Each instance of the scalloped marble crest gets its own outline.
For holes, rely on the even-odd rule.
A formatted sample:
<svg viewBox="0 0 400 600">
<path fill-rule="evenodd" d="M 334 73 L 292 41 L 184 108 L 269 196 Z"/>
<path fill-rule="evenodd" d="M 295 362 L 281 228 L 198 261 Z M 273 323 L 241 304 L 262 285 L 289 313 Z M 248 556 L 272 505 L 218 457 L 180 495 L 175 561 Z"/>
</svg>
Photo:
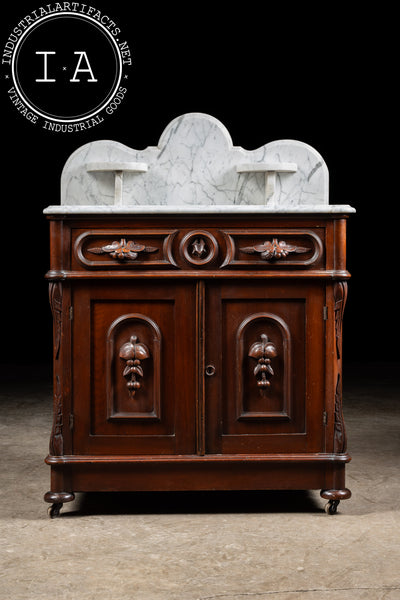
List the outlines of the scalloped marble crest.
<svg viewBox="0 0 400 600">
<path fill-rule="evenodd" d="M 201 212 L 207 210 L 221 212 L 234 209 L 241 212 L 258 208 L 275 212 L 318 212 L 337 212 L 328 201 L 328 169 L 321 155 L 314 149 L 305 143 L 293 140 L 281 140 L 268 143 L 253 151 L 234 146 L 229 133 L 223 124 L 213 117 L 202 113 L 188 113 L 174 119 L 163 132 L 157 146 L 150 146 L 143 150 L 135 150 L 115 141 L 105 140 L 91 142 L 77 149 L 66 162 L 61 179 L 61 207 L 49 207 L 44 212 L 99 212 L 103 208 L 105 212 L 156 211 L 158 207 L 162 212 L 183 211 Z M 275 172 L 273 192 L 266 200 L 266 177 L 264 172 L 257 172 L 260 163 L 293 163 L 297 169 L 290 172 Z M 127 163 L 141 163 L 141 170 L 133 172 L 126 170 L 118 181 L 120 198 L 116 203 L 117 185 L 115 171 L 93 170 L 93 166 L 120 167 Z M 240 165 L 255 165 L 255 172 L 238 172 Z M 350 212 L 354 211 L 348 206 L 340 208 Z"/>
</svg>

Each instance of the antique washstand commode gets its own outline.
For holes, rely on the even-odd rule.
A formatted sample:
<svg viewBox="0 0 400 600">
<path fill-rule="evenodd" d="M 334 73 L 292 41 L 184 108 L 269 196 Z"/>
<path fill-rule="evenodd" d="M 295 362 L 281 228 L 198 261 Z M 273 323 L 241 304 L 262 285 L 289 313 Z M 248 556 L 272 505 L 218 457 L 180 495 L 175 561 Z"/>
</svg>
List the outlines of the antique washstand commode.
<svg viewBox="0 0 400 600">
<path fill-rule="evenodd" d="M 167 126 L 157 146 L 137 151 L 112 141 L 97 141 L 79 148 L 68 160 L 62 173 L 61 204 L 45 209 L 51 231 L 51 262 L 48 276 L 54 327 L 54 416 L 47 462 L 51 467 L 51 490 L 44 495 L 53 517 L 58 514 L 63 503 L 73 500 L 75 492 L 92 491 L 320 489 L 330 515 L 336 512 L 339 501 L 352 495 L 345 486 L 346 438 L 342 407 L 342 324 L 349 274 L 345 267 L 346 219 L 353 207 L 328 204 L 328 170 L 321 156 L 307 144 L 291 140 L 274 141 L 252 152 L 233 146 L 227 129 L 211 116 L 195 113 L 181 116 Z"/>
</svg>

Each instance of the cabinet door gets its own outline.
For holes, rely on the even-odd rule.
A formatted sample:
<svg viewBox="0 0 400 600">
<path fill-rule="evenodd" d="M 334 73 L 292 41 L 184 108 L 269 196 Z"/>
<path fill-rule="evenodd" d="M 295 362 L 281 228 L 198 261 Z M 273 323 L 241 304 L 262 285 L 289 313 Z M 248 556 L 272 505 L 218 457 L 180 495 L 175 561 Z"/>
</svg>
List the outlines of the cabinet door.
<svg viewBox="0 0 400 600">
<path fill-rule="evenodd" d="M 105 283 L 76 283 L 73 292 L 74 317 L 73 322 L 73 404 L 74 420 L 73 445 L 75 454 L 158 454 L 193 453 L 195 441 L 195 370 L 196 366 L 195 321 L 192 314 L 195 303 L 195 288 L 191 283 L 135 282 L 118 282 L 114 281 Z"/>
<path fill-rule="evenodd" d="M 213 453 L 264 453 L 317 452 L 323 450 L 323 431 L 324 383 L 323 372 L 325 349 L 324 323 L 323 319 L 324 287 L 311 282 L 304 284 L 266 280 L 250 282 L 210 283 L 206 294 L 205 339 L 205 379 L 206 451 Z"/>
</svg>

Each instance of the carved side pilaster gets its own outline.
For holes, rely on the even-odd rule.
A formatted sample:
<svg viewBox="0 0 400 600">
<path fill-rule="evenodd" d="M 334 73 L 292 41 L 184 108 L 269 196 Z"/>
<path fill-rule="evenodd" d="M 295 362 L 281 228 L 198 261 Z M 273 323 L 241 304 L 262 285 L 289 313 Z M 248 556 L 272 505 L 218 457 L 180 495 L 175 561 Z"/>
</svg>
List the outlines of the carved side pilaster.
<svg viewBox="0 0 400 600">
<path fill-rule="evenodd" d="M 58 375 L 56 375 L 55 380 L 54 400 L 53 409 L 53 421 L 51 435 L 50 437 L 49 450 L 50 455 L 57 456 L 63 455 L 63 400 L 61 388 L 60 379 Z"/>
<path fill-rule="evenodd" d="M 347 296 L 347 291 L 348 287 L 346 282 L 336 282 L 334 286 L 334 302 L 335 300 L 334 309 L 335 327 L 337 359 L 341 359 L 342 351 L 342 327 L 344 310 L 346 302 Z"/>
<path fill-rule="evenodd" d="M 337 376 L 335 392 L 334 417 L 334 453 L 345 453 L 347 446 L 347 440 L 343 413 L 342 396 L 342 329 L 344 309 L 347 297 L 347 282 L 336 282 L 334 286 L 334 302 L 335 336 L 337 363 Z"/>
<path fill-rule="evenodd" d="M 347 446 L 347 439 L 345 426 L 343 413 L 342 398 L 342 389 L 341 374 L 338 372 L 335 394 L 334 422 L 334 453 L 342 453 L 346 452 Z"/>
<path fill-rule="evenodd" d="M 54 343 L 54 357 L 57 361 L 59 354 L 61 341 L 62 323 L 62 287 L 60 282 L 50 282 L 49 287 L 49 298 L 53 319 Z"/>
<path fill-rule="evenodd" d="M 53 364 L 54 376 L 53 407 L 53 422 L 49 445 L 49 451 L 50 455 L 59 456 L 63 455 L 63 449 L 64 445 L 63 438 L 63 401 L 62 388 L 60 376 L 60 354 L 62 331 L 62 284 L 59 282 L 50 282 L 49 287 L 49 297 L 53 320 L 53 356 L 54 360 Z"/>
</svg>

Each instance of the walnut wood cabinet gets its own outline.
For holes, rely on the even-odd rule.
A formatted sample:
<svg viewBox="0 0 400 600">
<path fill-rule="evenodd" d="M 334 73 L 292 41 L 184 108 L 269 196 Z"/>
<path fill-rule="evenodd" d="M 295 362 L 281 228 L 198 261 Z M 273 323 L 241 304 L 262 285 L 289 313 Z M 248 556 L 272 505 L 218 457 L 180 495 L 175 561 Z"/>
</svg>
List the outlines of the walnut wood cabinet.
<svg viewBox="0 0 400 600">
<path fill-rule="evenodd" d="M 75 491 L 321 489 L 321 497 L 328 499 L 327 512 L 334 513 L 340 500 L 351 496 L 345 485 L 346 439 L 341 397 L 342 321 L 349 275 L 345 263 L 346 215 L 247 215 L 157 216 L 125 215 L 51 215 L 51 264 L 48 276 L 54 325 L 54 419 L 47 462 L 51 467 L 51 490 L 44 495 L 54 517 L 64 503 L 73 500 Z"/>
</svg>

